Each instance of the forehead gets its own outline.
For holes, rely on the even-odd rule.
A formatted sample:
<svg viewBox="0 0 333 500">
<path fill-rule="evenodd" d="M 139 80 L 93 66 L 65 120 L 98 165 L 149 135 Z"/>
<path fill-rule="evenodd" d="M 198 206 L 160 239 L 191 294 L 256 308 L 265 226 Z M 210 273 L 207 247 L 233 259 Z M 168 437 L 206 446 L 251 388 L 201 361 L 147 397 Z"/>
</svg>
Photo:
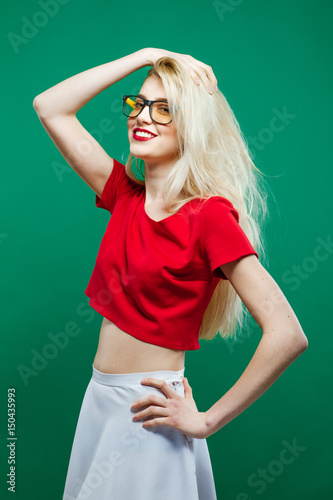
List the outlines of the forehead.
<svg viewBox="0 0 333 500">
<path fill-rule="evenodd" d="M 153 77 L 149 77 L 144 83 L 141 88 L 139 93 L 147 99 L 153 100 L 157 100 L 161 98 L 166 99 L 166 95 L 164 87 L 160 78 Z"/>
</svg>

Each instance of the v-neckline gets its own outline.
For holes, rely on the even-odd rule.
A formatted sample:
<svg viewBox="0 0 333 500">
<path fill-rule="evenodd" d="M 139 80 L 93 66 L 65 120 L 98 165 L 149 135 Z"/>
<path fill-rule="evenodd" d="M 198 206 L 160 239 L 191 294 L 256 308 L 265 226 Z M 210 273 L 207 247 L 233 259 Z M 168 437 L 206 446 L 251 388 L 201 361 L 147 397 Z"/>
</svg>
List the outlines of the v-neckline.
<svg viewBox="0 0 333 500">
<path fill-rule="evenodd" d="M 147 213 L 145 207 L 145 203 L 146 199 L 145 194 L 145 188 L 143 191 L 143 199 L 142 203 L 143 211 L 147 219 L 156 224 L 161 223 L 177 215 L 179 212 L 188 202 L 181 206 L 179 210 L 175 213 L 157 221 L 151 218 Z"/>
</svg>

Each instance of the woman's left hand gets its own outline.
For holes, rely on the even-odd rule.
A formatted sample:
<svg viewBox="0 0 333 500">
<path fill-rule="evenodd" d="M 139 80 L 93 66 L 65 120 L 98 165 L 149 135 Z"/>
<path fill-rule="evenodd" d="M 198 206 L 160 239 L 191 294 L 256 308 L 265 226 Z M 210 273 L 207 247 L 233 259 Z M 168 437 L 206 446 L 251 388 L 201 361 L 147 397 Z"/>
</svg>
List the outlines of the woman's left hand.
<svg viewBox="0 0 333 500">
<path fill-rule="evenodd" d="M 149 378 L 145 381 L 140 381 L 144 385 L 151 385 L 161 389 L 166 396 L 166 399 L 153 394 L 144 397 L 134 402 L 131 408 L 135 410 L 148 405 L 148 407 L 137 413 L 133 418 L 134 422 L 147 417 L 150 418 L 143 421 L 143 427 L 147 428 L 160 425 L 167 425 L 180 431 L 190 437 L 203 439 L 209 436 L 208 427 L 206 421 L 206 413 L 198 411 L 197 407 L 192 395 L 192 390 L 186 377 L 183 378 L 184 390 L 184 397 L 176 393 L 164 379 Z"/>
</svg>

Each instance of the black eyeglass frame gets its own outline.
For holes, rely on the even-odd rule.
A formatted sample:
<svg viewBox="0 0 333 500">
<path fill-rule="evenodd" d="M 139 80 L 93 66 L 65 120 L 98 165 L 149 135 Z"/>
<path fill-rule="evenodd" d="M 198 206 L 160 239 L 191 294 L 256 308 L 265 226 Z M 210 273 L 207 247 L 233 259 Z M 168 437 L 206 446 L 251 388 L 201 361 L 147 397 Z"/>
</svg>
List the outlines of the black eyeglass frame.
<svg viewBox="0 0 333 500">
<path fill-rule="evenodd" d="M 123 99 L 123 114 L 128 117 L 132 118 L 136 118 L 143 110 L 146 106 L 149 106 L 149 115 L 153 122 L 163 125 L 167 125 L 171 123 L 172 119 L 171 118 L 170 122 L 164 123 L 159 122 L 153 119 L 152 114 L 151 107 L 153 103 L 159 102 L 168 105 L 167 101 L 155 100 L 156 101 L 147 100 L 140 96 L 136 95 L 124 95 L 122 99 Z M 137 98 L 137 97 L 142 100 L 144 104 L 142 108 L 136 116 L 132 116 L 126 115 L 125 111 L 125 107 L 126 101 L 129 98 Z"/>
</svg>

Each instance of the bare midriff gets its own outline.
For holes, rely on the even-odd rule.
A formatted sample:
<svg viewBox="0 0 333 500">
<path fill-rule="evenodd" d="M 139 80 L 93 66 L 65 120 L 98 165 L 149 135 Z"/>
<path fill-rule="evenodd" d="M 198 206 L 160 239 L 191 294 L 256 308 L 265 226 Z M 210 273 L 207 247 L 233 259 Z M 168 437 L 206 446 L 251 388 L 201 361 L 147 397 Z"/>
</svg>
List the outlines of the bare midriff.
<svg viewBox="0 0 333 500">
<path fill-rule="evenodd" d="M 116 325 L 104 317 L 102 323 L 101 327 L 98 347 L 93 364 L 96 369 L 101 372 L 106 373 L 118 374 L 168 370 L 169 371 L 178 371 L 184 368 L 185 364 L 185 350 L 175 350 L 151 344 L 140 340 L 117 327 Z"/>
</svg>

